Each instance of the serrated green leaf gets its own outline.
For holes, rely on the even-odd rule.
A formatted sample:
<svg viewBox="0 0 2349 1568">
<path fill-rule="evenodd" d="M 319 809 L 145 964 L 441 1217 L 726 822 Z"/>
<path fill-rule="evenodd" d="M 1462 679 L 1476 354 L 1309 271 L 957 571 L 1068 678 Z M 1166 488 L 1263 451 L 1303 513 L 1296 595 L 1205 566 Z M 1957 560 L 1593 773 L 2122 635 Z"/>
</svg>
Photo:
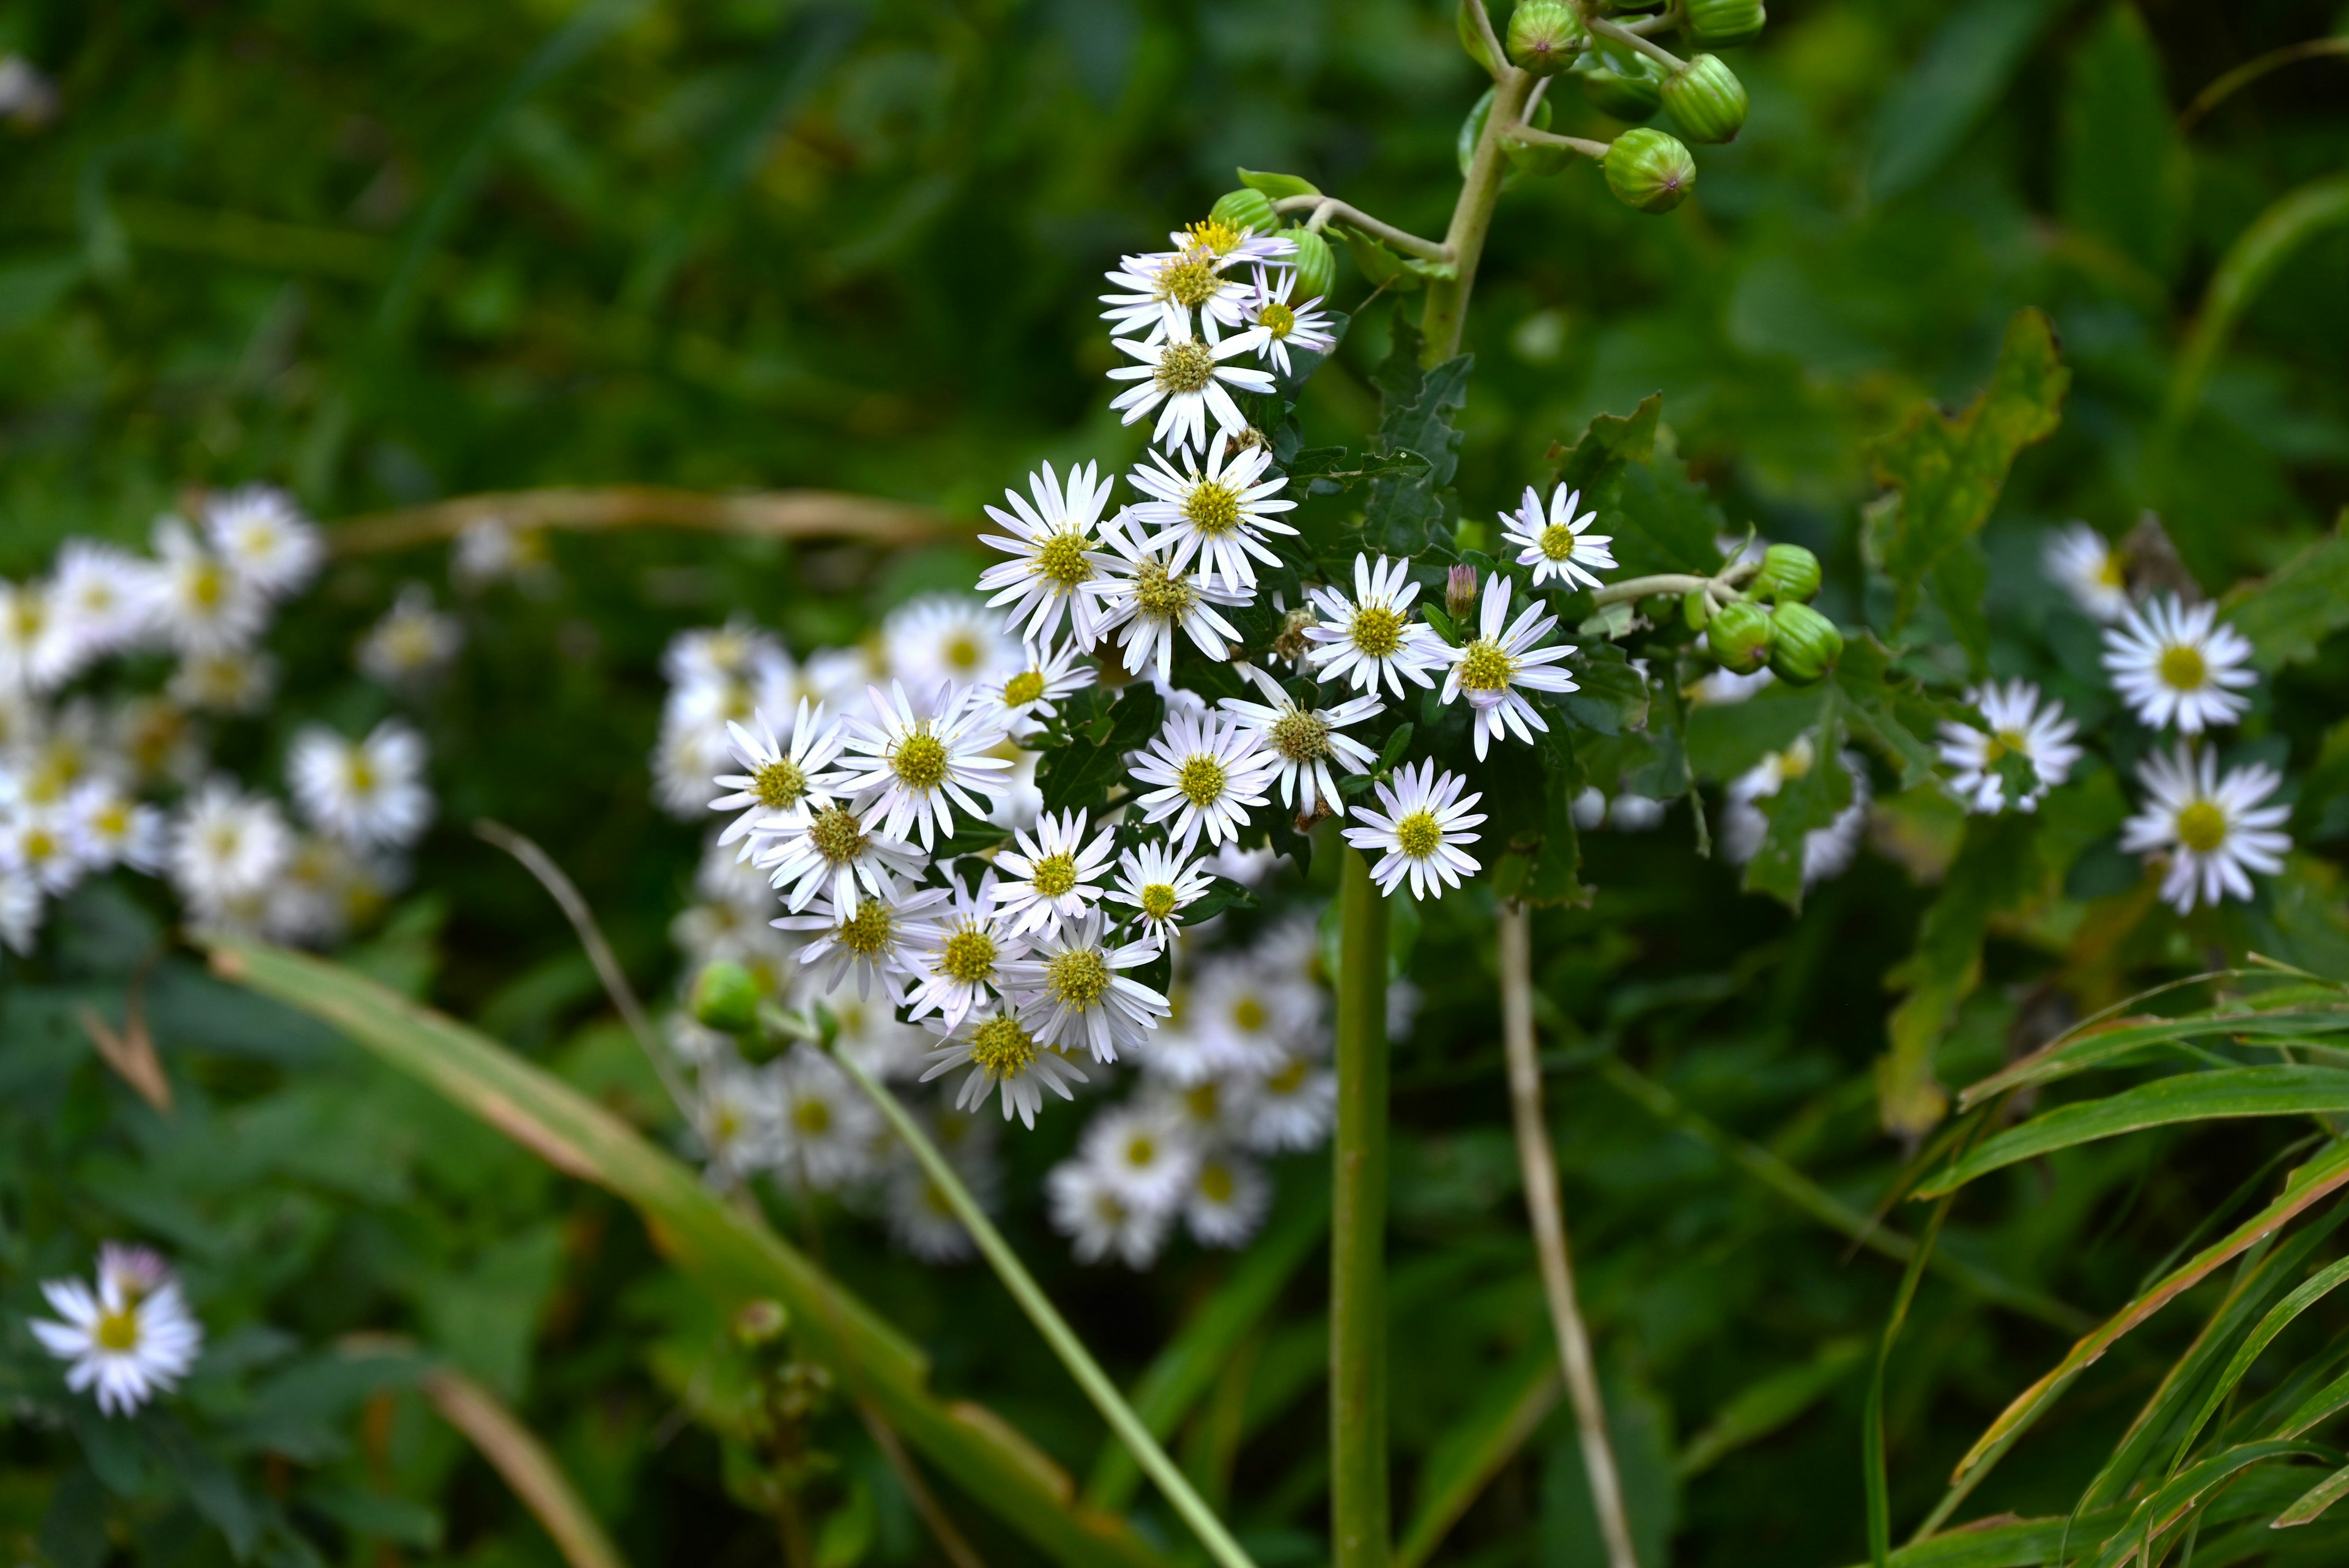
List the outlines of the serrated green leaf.
<svg viewBox="0 0 2349 1568">
<path fill-rule="evenodd" d="M 1381 396 L 1381 418 L 1374 449 L 1383 456 L 1413 452 L 1426 462 L 1425 472 L 1392 473 L 1373 478 L 1364 513 L 1364 546 L 1394 555 L 1419 555 L 1438 536 L 1449 537 L 1454 503 L 1447 488 L 1454 472 L 1461 438 L 1453 420 L 1464 402 L 1473 357 L 1461 355 L 1430 369 L 1420 366 L 1420 334 L 1406 322 L 1397 321 L 1392 351 L 1372 379 Z"/>
<path fill-rule="evenodd" d="M 1404 260 L 1371 235 L 1358 230 L 1338 226 L 1356 264 L 1374 290 L 1405 294 L 1417 290 L 1424 284 L 1422 276 L 1405 265 Z"/>
<path fill-rule="evenodd" d="M 2251 641 L 2255 663 L 2270 673 L 2287 664 L 2311 659 L 2323 641 L 2349 626 L 2349 511 L 2344 511 L 2332 535 L 2311 545 L 2270 576 L 2240 584 L 2220 602 L 2223 618 Z"/>
<path fill-rule="evenodd" d="M 1906 791 L 1935 778 L 1939 757 L 1934 746 L 1940 722 L 1954 714 L 1950 705 L 1931 700 L 1919 680 L 1893 670 L 1890 652 L 1868 630 L 1847 632 L 1845 651 L 1831 678 L 1839 691 L 1853 737 L 1868 745 L 1899 772 L 1899 787 Z"/>
</svg>

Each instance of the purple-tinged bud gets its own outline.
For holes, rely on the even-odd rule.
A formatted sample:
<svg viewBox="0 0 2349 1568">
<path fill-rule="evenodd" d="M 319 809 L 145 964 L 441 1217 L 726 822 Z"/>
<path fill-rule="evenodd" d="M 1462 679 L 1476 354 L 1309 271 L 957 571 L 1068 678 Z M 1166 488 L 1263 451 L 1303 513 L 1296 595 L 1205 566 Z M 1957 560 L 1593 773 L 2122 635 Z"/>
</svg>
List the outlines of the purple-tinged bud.
<svg viewBox="0 0 2349 1568">
<path fill-rule="evenodd" d="M 1478 573 L 1474 566 L 1460 563 L 1450 567 L 1447 577 L 1445 603 L 1446 613 L 1456 621 L 1467 621 L 1476 607 L 1478 591 Z"/>
<path fill-rule="evenodd" d="M 1676 138 L 1652 128 L 1638 128 L 1622 132 L 1611 144 L 1603 167 L 1609 190 L 1626 204 L 1644 213 L 1660 213 L 1678 206 L 1694 187 L 1697 170 L 1687 148 Z"/>
</svg>

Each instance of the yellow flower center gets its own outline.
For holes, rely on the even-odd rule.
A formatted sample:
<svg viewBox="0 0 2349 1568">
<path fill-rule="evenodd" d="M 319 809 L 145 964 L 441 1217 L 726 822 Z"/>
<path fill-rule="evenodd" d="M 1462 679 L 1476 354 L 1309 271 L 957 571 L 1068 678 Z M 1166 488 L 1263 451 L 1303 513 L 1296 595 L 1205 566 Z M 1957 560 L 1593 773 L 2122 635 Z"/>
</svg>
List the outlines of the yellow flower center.
<svg viewBox="0 0 2349 1568">
<path fill-rule="evenodd" d="M 1280 755 L 1288 760 L 1300 762 L 1318 760 L 1329 756 L 1333 750 L 1330 742 L 1330 725 L 1318 714 L 1301 711 L 1294 711 L 1278 719 L 1271 728 L 1270 738 Z"/>
<path fill-rule="evenodd" d="M 1187 614 L 1196 597 L 1196 591 L 1186 579 L 1171 575 L 1161 563 L 1145 562 L 1137 569 L 1134 590 L 1136 604 L 1143 615 L 1156 620 L 1175 620 Z"/>
<path fill-rule="evenodd" d="M 1156 1145 L 1154 1140 L 1146 1134 L 1139 1134 L 1130 1138 L 1125 1146 L 1124 1156 L 1128 1164 L 1136 1168 L 1146 1168 L 1156 1160 Z"/>
<path fill-rule="evenodd" d="M 119 1353 L 131 1351 L 138 1345 L 140 1336 L 138 1316 L 134 1309 L 101 1312 L 92 1334 L 98 1345 L 107 1350 Z"/>
<path fill-rule="evenodd" d="M 1237 525 L 1240 516 L 1240 496 L 1235 490 L 1216 481 L 1202 481 L 1194 486 L 1182 504 L 1183 515 L 1200 533 L 1212 537 L 1229 533 Z"/>
<path fill-rule="evenodd" d="M 46 827 L 36 826 L 27 829 L 22 838 L 20 845 L 22 855 L 26 861 L 36 864 L 47 862 L 57 854 L 57 845 L 55 836 Z"/>
<path fill-rule="evenodd" d="M 793 1108 L 793 1119 L 800 1130 L 812 1135 L 821 1135 L 830 1128 L 833 1119 L 832 1111 L 827 1102 L 818 1097 L 806 1097 L 798 1101 Z"/>
<path fill-rule="evenodd" d="M 1045 679 L 1040 671 L 1025 670 L 1012 677 L 1006 682 L 1003 694 L 1005 704 L 1011 706 L 1023 706 L 1040 701 L 1045 694 Z"/>
<path fill-rule="evenodd" d="M 1185 232 L 1190 247 L 1219 257 L 1237 247 L 1246 237 L 1245 232 L 1231 223 L 1212 217 L 1190 224 Z"/>
<path fill-rule="evenodd" d="M 1538 547 L 1546 558 L 1554 562 L 1562 562 L 1570 558 L 1578 538 L 1573 530 L 1562 524 L 1552 524 L 1543 530 L 1538 538 Z"/>
<path fill-rule="evenodd" d="M 1066 950 L 1050 961 L 1047 968 L 1046 981 L 1049 993 L 1066 1007 L 1081 1011 L 1097 1005 L 1108 992 L 1112 977 L 1104 957 L 1098 948 Z"/>
<path fill-rule="evenodd" d="M 902 739 L 889 757 L 894 770 L 900 780 L 914 790 L 934 789 L 946 776 L 947 769 L 947 752 L 943 742 L 927 732 L 917 732 Z"/>
<path fill-rule="evenodd" d="M 1086 559 L 1087 541 L 1080 532 L 1069 531 L 1058 534 L 1046 540 L 1038 547 L 1033 565 L 1035 572 L 1067 588 L 1091 580 L 1095 572 L 1092 563 Z"/>
<path fill-rule="evenodd" d="M 1159 296 L 1187 307 L 1195 307 L 1215 297 L 1221 282 L 1215 267 L 1215 256 L 1203 251 L 1187 250 L 1161 267 L 1155 281 Z"/>
<path fill-rule="evenodd" d="M 752 778 L 753 793 L 761 805 L 770 810 L 782 810 L 798 804 L 807 791 L 807 779 L 802 770 L 787 758 L 780 758 L 762 766 Z"/>
<path fill-rule="evenodd" d="M 1226 786 L 1227 775 L 1225 767 L 1213 756 L 1198 753 L 1184 762 L 1177 777 L 1177 786 L 1181 794 L 1196 807 L 1205 808 L 1221 797 Z"/>
<path fill-rule="evenodd" d="M 1258 312 L 1257 322 L 1275 339 L 1286 338 L 1294 328 L 1296 322 L 1295 312 L 1288 306 L 1276 301 L 1268 304 Z"/>
<path fill-rule="evenodd" d="M 1252 1033 L 1261 1030 L 1268 1021 L 1268 1011 L 1259 998 L 1248 993 L 1239 998 L 1232 1008 L 1231 1020 L 1235 1026 L 1244 1032 Z"/>
<path fill-rule="evenodd" d="M 1423 809 L 1406 815 L 1396 824 L 1395 836 L 1398 846 L 1404 855 L 1415 859 L 1423 859 L 1433 854 L 1443 840 L 1444 831 L 1440 823 L 1431 812 Z"/>
<path fill-rule="evenodd" d="M 732 1143 L 740 1133 L 742 1119 L 737 1108 L 730 1105 L 721 1105 L 712 1113 L 710 1126 L 711 1141 L 721 1147 Z"/>
<path fill-rule="evenodd" d="M 1507 689 L 1514 672 L 1515 660 L 1495 643 L 1487 639 L 1479 639 L 1466 649 L 1460 667 L 1460 685 L 1463 690 L 1473 691 L 1496 691 Z"/>
<path fill-rule="evenodd" d="M 999 1014 L 977 1026 L 970 1040 L 969 1059 L 993 1079 L 999 1080 L 1019 1075 L 1033 1063 L 1038 1053 L 1031 1034 L 1014 1018 L 1007 1014 Z"/>
<path fill-rule="evenodd" d="M 1294 1058 L 1278 1072 L 1268 1077 L 1264 1084 L 1265 1089 L 1277 1095 L 1285 1095 L 1296 1092 L 1301 1087 L 1308 1071 L 1308 1064 L 1303 1058 Z"/>
<path fill-rule="evenodd" d="M 1154 379 L 1163 391 L 1174 394 L 1196 393 L 1206 387 L 1212 379 L 1216 362 L 1212 350 L 1201 340 L 1195 338 L 1185 343 L 1170 343 L 1164 348 Z"/>
<path fill-rule="evenodd" d="M 1141 889 L 1140 907 L 1144 916 L 1150 919 L 1163 921 L 1169 918 L 1176 908 L 1178 897 L 1175 888 L 1166 883 L 1152 883 Z"/>
<path fill-rule="evenodd" d="M 2163 650 L 2158 666 L 2159 678 L 2168 686 L 2181 691 L 2199 691 L 2207 681 L 2207 665 L 2199 649 L 2185 645 L 2174 645 Z"/>
<path fill-rule="evenodd" d="M 957 634 L 947 641 L 945 649 L 946 661 L 950 667 L 959 670 L 968 670 L 977 667 L 982 654 L 977 640 L 967 634 Z"/>
<path fill-rule="evenodd" d="M 1078 868 L 1074 857 L 1067 853 L 1057 853 L 1036 861 L 1031 880 L 1039 894 L 1051 898 L 1064 896 L 1073 889 L 1078 880 Z"/>
<path fill-rule="evenodd" d="M 855 860 L 863 852 L 867 839 L 856 817 L 844 808 L 834 805 L 816 814 L 809 826 L 810 843 L 826 861 L 836 866 Z"/>
<path fill-rule="evenodd" d="M 1236 1189 L 1235 1179 L 1228 1168 L 1219 1162 L 1211 1161 L 1202 1167 L 1198 1179 L 1198 1192 L 1212 1204 L 1222 1205 L 1231 1201 Z"/>
<path fill-rule="evenodd" d="M 2213 852 L 2226 840 L 2229 825 L 2223 811 L 2209 800 L 2196 800 L 2178 812 L 2175 826 L 2179 841 L 2189 849 L 2204 855 Z"/>
<path fill-rule="evenodd" d="M 1351 643 L 1360 653 L 1374 659 L 1383 659 L 1395 653 L 1402 645 L 1406 622 L 1402 615 L 1381 604 L 1360 607 L 1353 614 L 1349 630 Z"/>
<path fill-rule="evenodd" d="M 2104 587 L 2118 589 L 2127 587 L 2122 557 L 2116 553 L 2106 551 L 2095 574 L 2096 581 Z"/>
<path fill-rule="evenodd" d="M 214 563 L 206 560 L 194 566 L 187 579 L 189 599 L 199 608 L 208 610 L 214 608 L 226 595 L 226 574 Z"/>
<path fill-rule="evenodd" d="M 349 756 L 347 767 L 347 777 L 349 789 L 356 795 L 365 796 L 374 794 L 378 784 L 378 775 L 371 763 L 363 752 L 354 752 Z"/>
<path fill-rule="evenodd" d="M 966 926 L 949 936 L 944 945 L 937 965 L 938 971 L 950 979 L 968 983 L 978 983 L 989 980 L 994 974 L 997 953 L 996 941 L 987 931 Z"/>
<path fill-rule="evenodd" d="M 1184 1096 L 1185 1107 L 1195 1119 L 1203 1123 L 1213 1121 L 1219 1112 L 1219 1089 L 1216 1080 L 1209 1079 L 1185 1091 Z"/>
<path fill-rule="evenodd" d="M 2024 737 L 2014 729 L 2001 729 L 1991 737 L 1985 747 L 1985 764 L 1995 762 L 2008 753 L 2023 753 L 2027 752 L 2027 743 Z"/>
<path fill-rule="evenodd" d="M 840 924 L 835 936 L 841 944 L 857 954 L 869 957 L 885 949 L 893 938 L 893 921 L 889 909 L 878 900 L 867 898 L 860 900 L 856 913 Z"/>
</svg>

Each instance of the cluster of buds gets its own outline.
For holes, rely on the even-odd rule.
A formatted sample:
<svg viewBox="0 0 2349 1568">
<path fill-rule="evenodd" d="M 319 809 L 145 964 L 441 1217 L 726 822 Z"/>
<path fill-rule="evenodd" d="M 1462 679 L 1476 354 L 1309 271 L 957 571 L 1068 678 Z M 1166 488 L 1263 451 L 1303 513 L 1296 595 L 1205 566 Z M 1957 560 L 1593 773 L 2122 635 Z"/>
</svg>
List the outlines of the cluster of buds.
<svg viewBox="0 0 2349 1568">
<path fill-rule="evenodd" d="M 1682 599 L 1683 617 L 1691 629 L 1704 632 L 1709 651 L 1727 670 L 1748 675 L 1766 665 L 1780 680 L 1804 685 L 1825 678 L 1843 652 L 1843 636 L 1831 619 L 1809 607 L 1821 584 L 1821 567 L 1814 553 L 1796 545 L 1770 545 L 1742 590 L 1729 586 L 1733 571 L 1688 592 Z"/>
</svg>

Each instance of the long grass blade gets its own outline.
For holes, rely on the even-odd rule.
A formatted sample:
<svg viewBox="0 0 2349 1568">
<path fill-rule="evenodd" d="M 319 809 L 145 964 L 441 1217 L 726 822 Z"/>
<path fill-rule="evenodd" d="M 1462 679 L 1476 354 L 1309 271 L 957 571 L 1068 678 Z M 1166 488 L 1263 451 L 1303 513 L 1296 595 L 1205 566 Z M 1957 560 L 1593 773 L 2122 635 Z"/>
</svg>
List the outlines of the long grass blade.
<svg viewBox="0 0 2349 1568">
<path fill-rule="evenodd" d="M 1923 1271 L 1955 1198 L 1950 1195 L 1938 1203 L 1904 1274 L 1880 1340 L 1867 1395 L 1863 1435 L 1868 1534 L 1873 1568 L 1888 1568 L 1890 1556 L 1889 1490 L 1884 1425 L 1885 1383 L 1890 1355 L 1913 1301 Z"/>
<path fill-rule="evenodd" d="M 2312 1488 L 2274 1520 L 2271 1528 L 2290 1528 L 2312 1522 L 2320 1517 L 2345 1494 L 2349 1494 L 2349 1466 L 2332 1473 Z"/>
<path fill-rule="evenodd" d="M 2349 1002 L 2266 1010 L 2234 1007 L 2220 1012 L 2174 1018 L 2121 1017 L 2078 1028 L 1959 1092 L 1959 1108 L 1969 1109 L 1997 1095 L 2027 1086 L 2043 1085 L 2144 1051 L 2199 1039 L 2248 1034 L 2287 1044 L 2296 1036 L 2334 1033 L 2349 1029 Z"/>
</svg>

